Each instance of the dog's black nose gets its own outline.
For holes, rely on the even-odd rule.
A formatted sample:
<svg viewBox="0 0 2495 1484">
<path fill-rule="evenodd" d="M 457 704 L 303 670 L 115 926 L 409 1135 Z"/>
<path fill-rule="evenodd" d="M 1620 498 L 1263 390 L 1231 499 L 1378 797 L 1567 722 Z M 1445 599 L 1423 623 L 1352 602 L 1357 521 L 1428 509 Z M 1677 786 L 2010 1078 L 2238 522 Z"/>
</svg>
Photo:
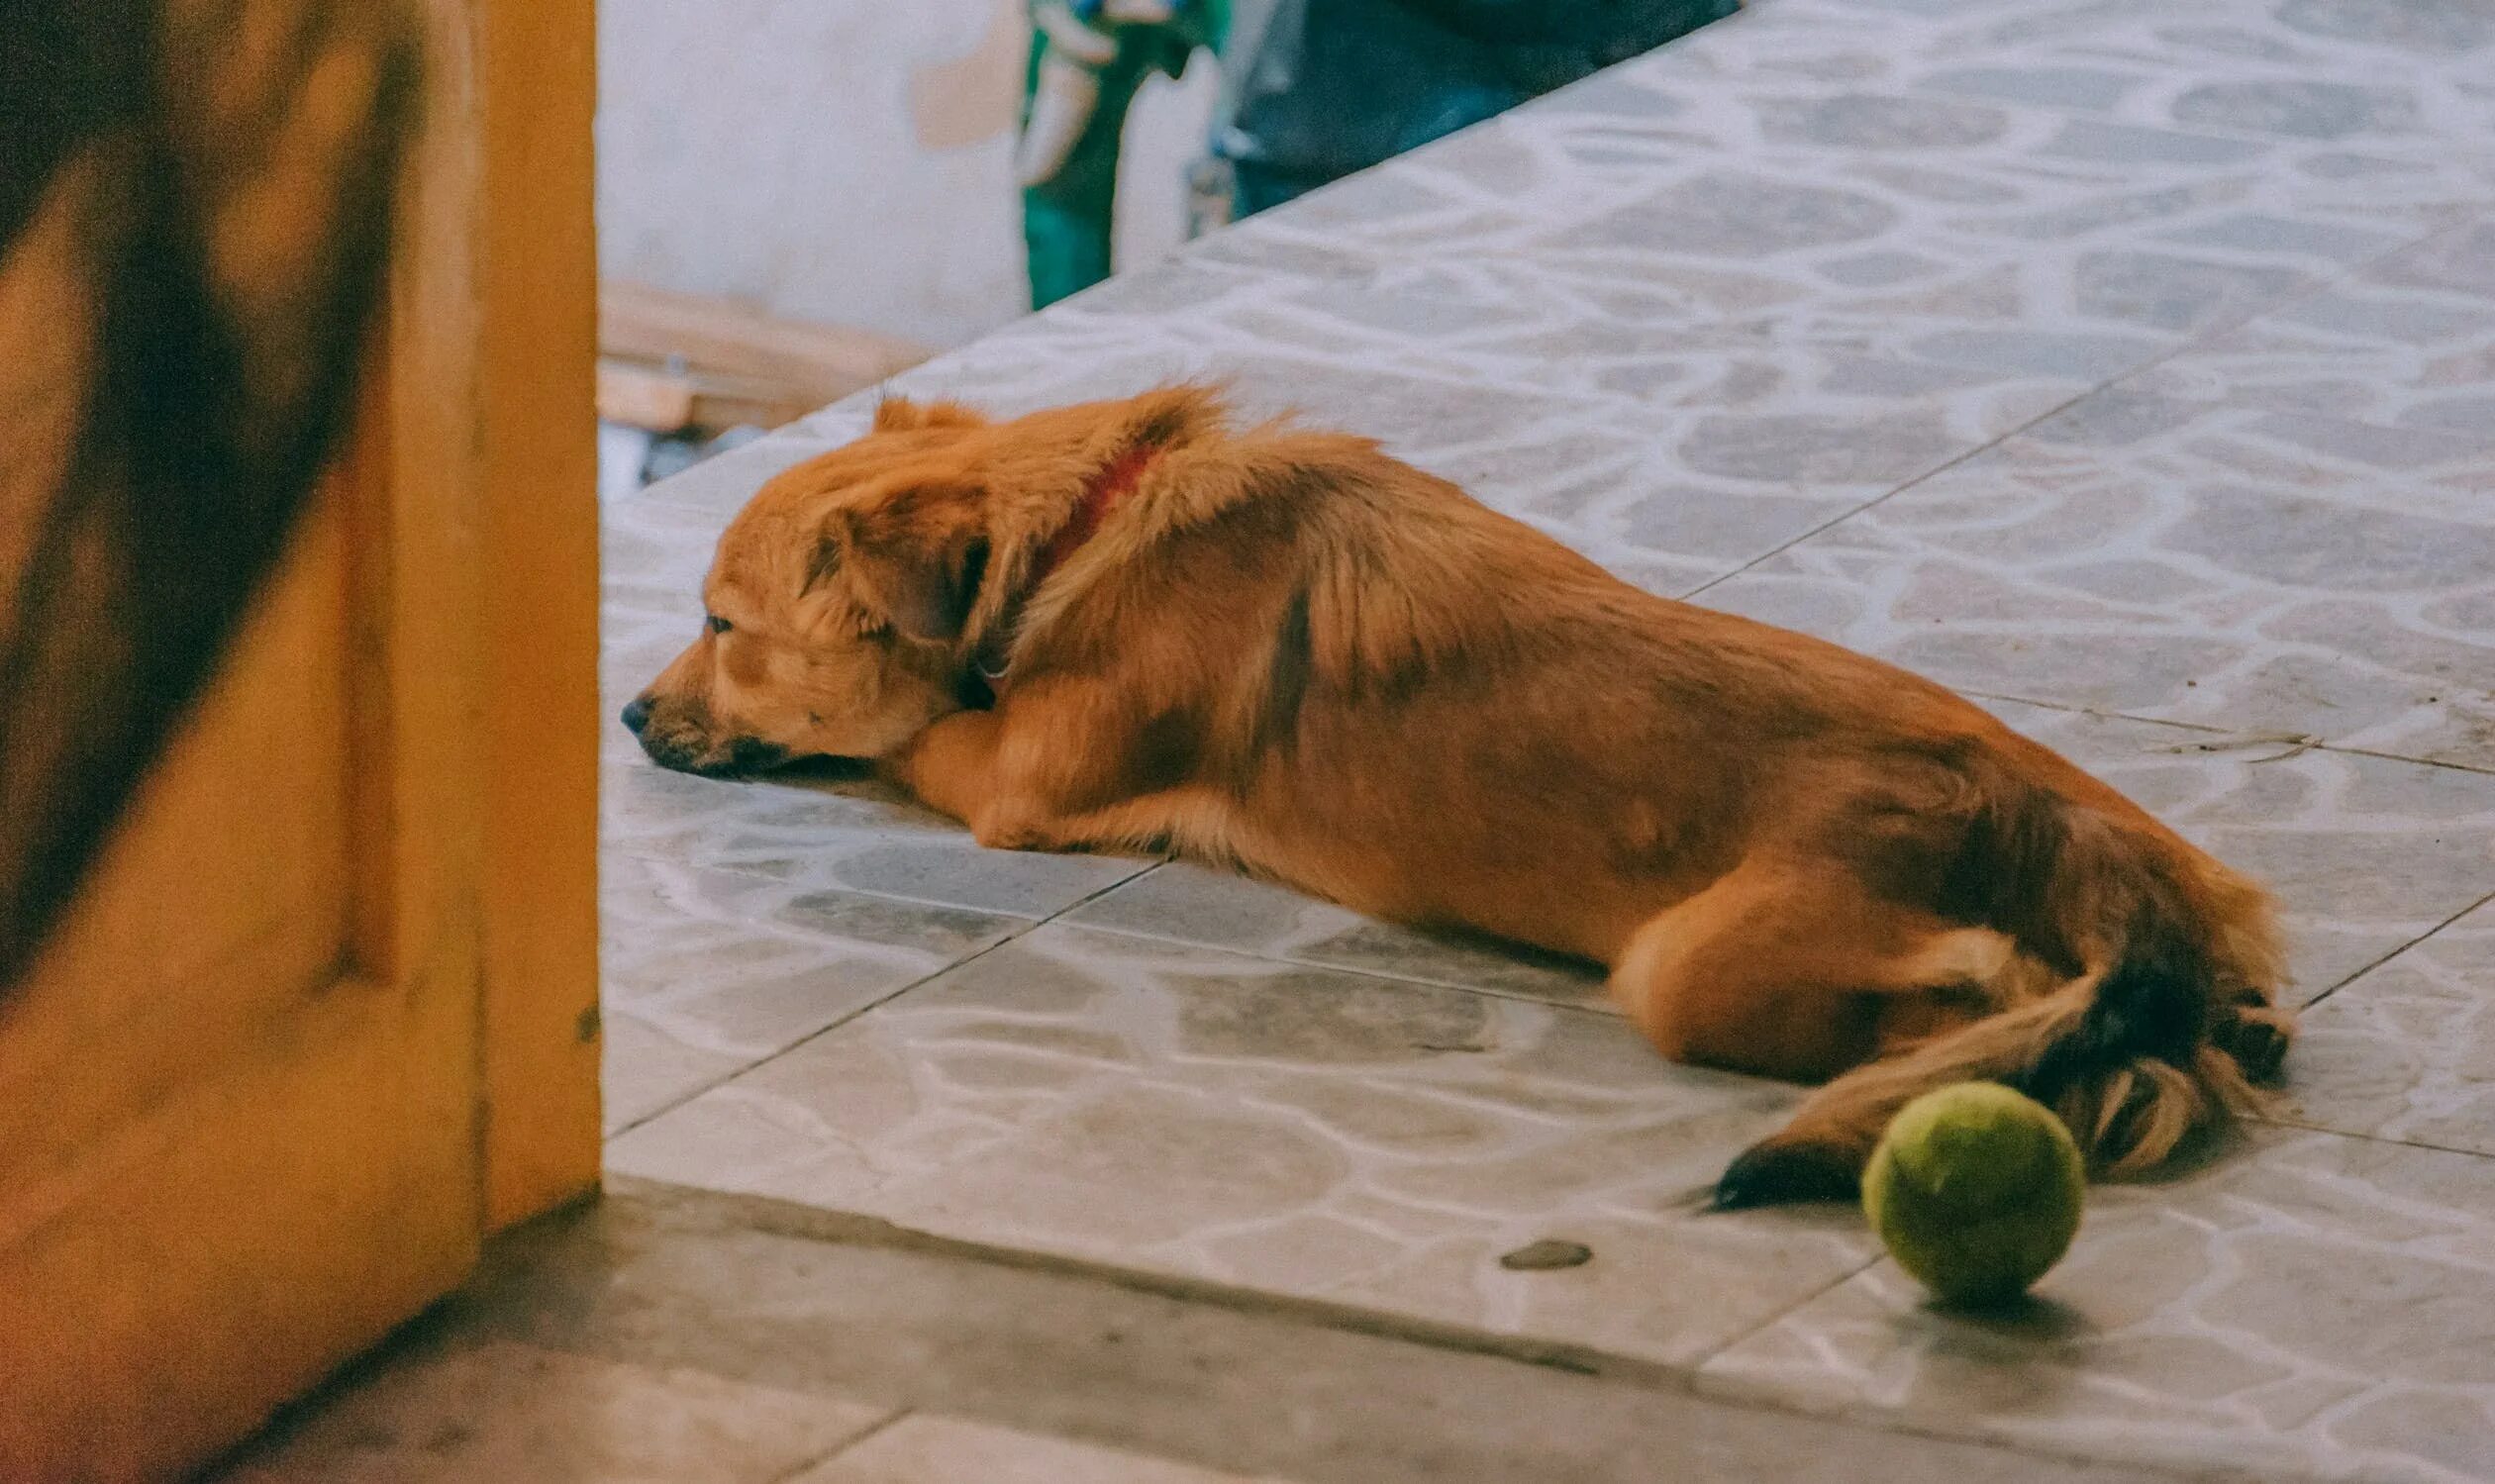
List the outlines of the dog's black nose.
<svg viewBox="0 0 2495 1484">
<path fill-rule="evenodd" d="M 646 699 L 637 698 L 624 707 L 621 714 L 621 721 L 626 728 L 637 736 L 642 733 L 648 722 L 650 709 Z"/>
</svg>

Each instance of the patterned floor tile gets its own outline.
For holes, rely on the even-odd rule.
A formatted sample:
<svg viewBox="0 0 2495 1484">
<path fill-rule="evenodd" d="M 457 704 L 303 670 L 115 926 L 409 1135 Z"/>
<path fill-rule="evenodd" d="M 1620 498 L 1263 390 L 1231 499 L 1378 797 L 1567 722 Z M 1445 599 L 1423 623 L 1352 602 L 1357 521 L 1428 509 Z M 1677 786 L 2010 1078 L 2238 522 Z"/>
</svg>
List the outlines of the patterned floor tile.
<svg viewBox="0 0 2495 1484">
<path fill-rule="evenodd" d="M 2293 1066 L 2294 1120 L 2323 1129 L 2495 1155 L 2495 904 L 2485 905 L 2340 989 L 2309 1013 Z"/>
<path fill-rule="evenodd" d="M 2244 730 L 2305 732 L 2341 745 L 2495 768 L 2495 609 L 2485 575 L 2495 568 L 2495 435 L 2486 388 L 2495 364 L 2493 227 L 2453 232 L 2369 269 L 2337 288 L 2101 393 L 1705 592 L 1705 602 L 1816 633 L 1969 688 Z"/>
<path fill-rule="evenodd" d="M 2268 885 L 2280 899 L 2299 998 L 2310 999 L 2436 928 L 2495 889 L 2495 776 L 2389 759 L 2295 747 L 2263 734 L 2226 734 L 2007 703 L 1989 703 L 2006 721 L 2102 777 L 2222 859 Z"/>
<path fill-rule="evenodd" d="M 1274 884 L 1252 880 L 1216 868 L 1175 861 L 1155 868 L 1071 912 L 1065 922 L 1293 961 L 1611 1012 L 1599 967 L 1501 944 L 1422 933 L 1373 920 Z"/>
<path fill-rule="evenodd" d="M 886 1415 L 873 1407 L 731 1381 L 694 1371 L 670 1371 L 507 1343 L 493 1343 L 448 1357 L 399 1367 L 327 1407 L 289 1436 L 269 1440 L 218 1478 L 226 1484 L 467 1484 L 485 1480 L 555 1484 L 773 1484 L 871 1428 Z"/>
<path fill-rule="evenodd" d="M 2495 21 L 2469 0 L 2213 0 L 2185 11 L 2144 0 L 1803 0 L 1758 8 L 1745 26 L 1704 31 L 1679 49 L 1682 66 L 1729 73 L 1797 76 L 1833 85 L 1891 85 L 2054 108 L 2150 127 L 2184 126 L 2238 134 L 2399 149 L 2432 141 L 2460 141 L 2455 153 L 2486 140 L 2495 93 L 2486 86 L 2488 61 L 2495 58 Z"/>
<path fill-rule="evenodd" d="M 2323 142 L 2073 117 L 2057 110 L 1897 87 L 1846 88 L 1804 79 L 1753 83 L 1698 74 L 1667 51 L 1555 97 L 1547 108 L 1468 131 L 1399 166 L 1391 209 L 1371 210 L 1364 196 L 1317 194 L 1196 250 L 1197 256 L 1240 265 L 1332 252 L 1331 276 L 1355 280 L 1364 265 L 1392 261 L 1518 268 L 1590 287 L 1691 328 L 1801 311 L 1927 319 L 2029 317 L 2143 335 L 2205 329 L 2291 293 L 2336 262 L 2388 249 L 2495 202 L 2495 164 L 2420 137 L 2404 158 Z M 2282 252 L 2276 240 L 2197 233 L 2253 212 L 2283 221 L 2308 238 L 2308 251 Z M 2144 298 L 2130 279 L 2163 290 Z"/>
<path fill-rule="evenodd" d="M 2069 1259 L 2040 1286 L 2041 1303 L 2005 1319 L 1978 1319 L 1932 1310 L 1894 1264 L 1883 1261 L 1712 1359 L 1701 1372 L 1702 1389 L 1962 1435 L 1979 1436 L 2120 1460 L 2189 1466 L 2228 1465 L 2259 1478 L 2298 1469 L 2345 1480 L 2446 1484 L 2495 1477 L 2495 1215 L 2487 1201 L 2495 1160 L 2316 1134 L 2262 1134 L 2255 1149 L 2171 1186 L 2100 1189 Z"/>
<path fill-rule="evenodd" d="M 961 825 L 922 809 L 876 783 L 794 773 L 735 782 L 671 772 L 620 748 L 609 751 L 602 774 L 603 846 L 609 853 L 771 877 L 794 889 L 855 891 L 1018 916 L 1043 917 L 1063 910 L 1150 866 L 1149 858 L 1103 855 L 1047 854 L 981 849 Z"/>
<path fill-rule="evenodd" d="M 1728 1157 L 1776 1123 L 1797 1097 L 1789 1087 L 1665 1065 L 1614 1018 L 1051 925 L 625 1135 L 609 1147 L 613 1171 L 863 1213 L 957 1238 L 1055 1253 L 1668 1362 L 1690 1361 L 1866 1261 L 1869 1240 L 1850 1212 L 1701 1217 L 1697 1205 Z M 1575 1261 L 1503 1266 L 1501 1259 L 1539 1243 Z"/>
<path fill-rule="evenodd" d="M 2335 37 L 2229 46 L 2224 27 L 2191 27 L 2156 3 L 1879 7 L 1781 2 L 1746 14 L 1406 159 L 1385 188 L 1321 192 L 1198 249 L 1198 256 L 1355 279 L 1366 264 L 1426 260 L 1463 271 L 1569 283 L 1688 329 L 1754 316 L 1876 326 L 1987 358 L 2118 373 L 2156 336 L 2206 330 L 2299 293 L 2333 267 L 2381 251 L 2495 203 L 2495 148 L 2468 147 L 2495 129 L 2478 41 L 2427 64 L 2397 45 L 2400 20 L 2342 6 Z M 2394 43 L 2374 53 L 2351 42 L 2377 33 Z"/>
<path fill-rule="evenodd" d="M 2483 517 L 2495 492 L 2495 216 L 2490 216 L 2361 267 L 2331 287 L 2173 360 L 2139 389 L 2147 396 L 2205 419 L 2209 437 L 2270 453 L 2258 470 L 2290 490 L 2329 481 L 2331 473 L 2303 474 L 2299 454 L 2367 477 L 2360 499 L 2427 516 Z"/>
<path fill-rule="evenodd" d="M 754 875 L 610 855 L 604 863 L 601 912 L 606 1119 L 610 1131 L 629 1126 L 1026 927 L 1024 919 L 804 886 Z"/>
</svg>

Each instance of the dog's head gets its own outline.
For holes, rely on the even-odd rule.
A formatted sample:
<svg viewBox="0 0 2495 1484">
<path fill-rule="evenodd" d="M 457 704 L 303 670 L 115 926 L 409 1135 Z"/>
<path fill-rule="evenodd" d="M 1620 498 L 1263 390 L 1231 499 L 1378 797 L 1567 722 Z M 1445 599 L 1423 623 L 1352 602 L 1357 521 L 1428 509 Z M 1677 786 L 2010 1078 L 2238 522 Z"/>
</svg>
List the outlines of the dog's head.
<svg viewBox="0 0 2495 1484">
<path fill-rule="evenodd" d="M 849 445 L 797 466 L 769 481 L 722 534 L 704 588 L 703 632 L 623 713 L 650 756 L 665 766 L 712 774 L 753 772 L 805 756 L 879 757 L 933 721 L 962 707 L 962 626 L 986 574 L 987 558 L 978 445 L 990 425 L 963 407 L 893 400 L 880 407 L 871 433 Z"/>
</svg>

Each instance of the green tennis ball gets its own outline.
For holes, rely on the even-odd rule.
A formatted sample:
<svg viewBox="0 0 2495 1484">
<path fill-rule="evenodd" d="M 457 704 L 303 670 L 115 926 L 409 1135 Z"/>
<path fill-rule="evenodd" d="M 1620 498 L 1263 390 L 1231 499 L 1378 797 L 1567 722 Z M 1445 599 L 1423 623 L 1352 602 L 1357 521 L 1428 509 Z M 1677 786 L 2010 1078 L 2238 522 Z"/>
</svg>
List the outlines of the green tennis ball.
<svg viewBox="0 0 2495 1484">
<path fill-rule="evenodd" d="M 1930 1092 L 1907 1104 L 1893 1119 L 1871 1156 L 1862 1181 L 1862 1201 L 1871 1225 L 1897 1262 L 1945 1302 L 1964 1306 L 1998 1305 L 2025 1292 L 2065 1254 L 2079 1224 L 2085 1196 L 2085 1162 L 2069 1132 L 2052 1112 L 2015 1090 L 1993 1083 L 1964 1083 Z"/>
</svg>

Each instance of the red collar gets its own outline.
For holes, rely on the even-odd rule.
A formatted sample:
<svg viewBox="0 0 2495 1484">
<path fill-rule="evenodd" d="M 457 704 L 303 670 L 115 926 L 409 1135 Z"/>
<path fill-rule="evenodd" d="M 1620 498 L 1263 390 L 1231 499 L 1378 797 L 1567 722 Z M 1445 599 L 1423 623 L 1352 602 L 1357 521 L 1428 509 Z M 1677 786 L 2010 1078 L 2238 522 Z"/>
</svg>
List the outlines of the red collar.
<svg viewBox="0 0 2495 1484">
<path fill-rule="evenodd" d="M 1136 489 L 1142 475 L 1162 450 L 1148 443 L 1127 450 L 1093 476 L 1068 520 L 1044 545 L 1022 590 L 1001 613 L 972 657 L 975 670 L 991 689 L 1002 686 L 1023 604 L 1094 536 L 1110 512 Z"/>
</svg>

